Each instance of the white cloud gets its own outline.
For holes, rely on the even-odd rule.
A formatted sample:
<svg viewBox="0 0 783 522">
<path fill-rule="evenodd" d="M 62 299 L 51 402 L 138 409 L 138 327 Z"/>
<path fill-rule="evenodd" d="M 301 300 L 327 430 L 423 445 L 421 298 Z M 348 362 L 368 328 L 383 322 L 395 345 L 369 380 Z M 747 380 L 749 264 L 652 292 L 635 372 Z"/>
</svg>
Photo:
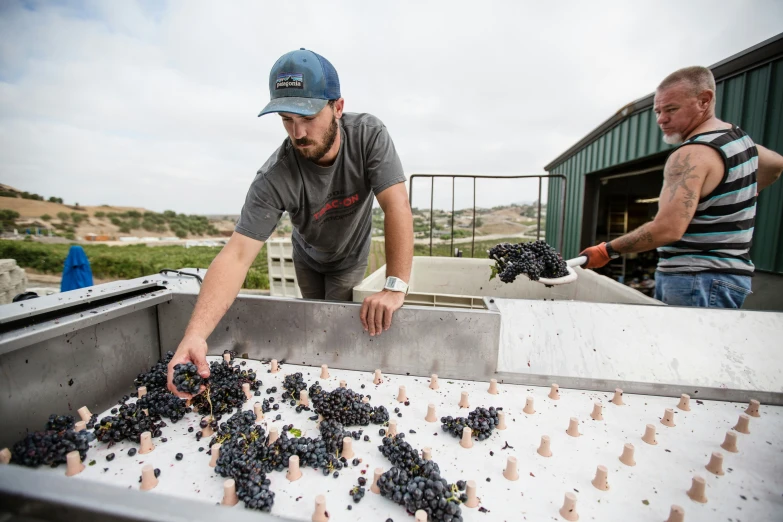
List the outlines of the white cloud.
<svg viewBox="0 0 783 522">
<path fill-rule="evenodd" d="M 371 112 L 386 122 L 408 174 L 423 172 L 495 174 L 543 173 L 543 166 L 628 102 L 650 92 L 661 78 L 678 67 L 695 64 L 709 65 L 776 34 L 783 6 L 775 1 L 717 5 L 713 2 L 559 2 L 547 5 L 536 2 L 283 2 L 97 2 L 88 1 L 75 4 L 5 3 L 0 8 L 0 150 L 0 181 L 20 188 L 87 204 L 121 204 L 196 213 L 237 213 L 256 170 L 286 137 L 277 117 L 255 118 L 268 99 L 268 71 L 275 59 L 290 50 L 305 46 L 327 57 L 337 67 L 348 111 Z M 483 206 L 536 198 L 536 183 L 480 183 L 477 202 Z M 451 206 L 450 183 L 436 189 L 436 205 Z M 429 193 L 416 187 L 416 204 L 429 203 Z M 457 195 L 458 206 L 472 203 L 472 193 Z"/>
</svg>

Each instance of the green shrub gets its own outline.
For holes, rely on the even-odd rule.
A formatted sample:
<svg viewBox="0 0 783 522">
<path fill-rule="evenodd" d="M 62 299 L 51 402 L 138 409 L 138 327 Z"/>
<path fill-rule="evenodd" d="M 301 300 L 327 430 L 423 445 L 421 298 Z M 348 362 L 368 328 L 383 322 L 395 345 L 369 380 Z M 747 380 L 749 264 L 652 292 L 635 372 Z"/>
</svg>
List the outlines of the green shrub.
<svg viewBox="0 0 783 522">
<path fill-rule="evenodd" d="M 40 220 L 41 219 L 48 222 L 49 221 L 53 218 L 49 215 L 47 214 L 43 214 L 45 215 L 40 216 Z"/>
<path fill-rule="evenodd" d="M 57 216 L 60 220 L 64 222 L 69 220 L 70 219 L 70 215 L 68 213 L 64 212 L 58 212 Z"/>
<path fill-rule="evenodd" d="M 177 229 L 177 230 L 175 233 L 175 235 L 179 238 L 184 238 L 188 235 L 186 231 L 181 229 Z"/>
<path fill-rule="evenodd" d="M 142 215 L 140 212 L 133 210 L 125 212 L 126 217 L 137 219 L 142 217 Z"/>
<path fill-rule="evenodd" d="M 19 195 L 15 192 L 10 191 L 0 190 L 0 196 L 3 197 L 17 198 Z"/>
<path fill-rule="evenodd" d="M 94 213 L 94 215 L 95 217 L 101 219 L 105 217 L 106 217 L 106 213 L 102 211 L 98 211 Z"/>
<path fill-rule="evenodd" d="M 111 223 L 116 226 L 123 226 L 124 222 L 120 219 L 117 217 L 111 217 L 110 220 Z"/>
<path fill-rule="evenodd" d="M 130 233 L 131 231 L 131 229 L 127 223 L 122 223 L 120 227 L 119 228 L 119 232 L 122 233 Z"/>
<path fill-rule="evenodd" d="M 71 217 L 74 223 L 78 225 L 80 222 L 88 220 L 88 215 L 75 212 L 71 212 Z"/>
</svg>

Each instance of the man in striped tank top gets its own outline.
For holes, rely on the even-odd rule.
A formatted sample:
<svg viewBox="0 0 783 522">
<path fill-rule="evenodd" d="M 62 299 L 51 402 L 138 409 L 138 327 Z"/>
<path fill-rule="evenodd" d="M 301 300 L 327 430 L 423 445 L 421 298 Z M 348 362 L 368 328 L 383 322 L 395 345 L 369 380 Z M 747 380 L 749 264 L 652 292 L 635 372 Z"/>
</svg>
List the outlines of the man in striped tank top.
<svg viewBox="0 0 783 522">
<path fill-rule="evenodd" d="M 740 308 L 751 291 L 751 279 L 754 269 L 749 253 L 752 241 L 758 193 L 776 180 L 783 170 L 783 157 L 757 144 L 740 128 L 715 117 L 715 81 L 711 71 L 703 67 L 687 67 L 671 74 L 655 89 L 654 110 L 666 143 L 677 145 L 666 161 L 658 212 L 654 220 L 615 240 L 588 248 L 582 254 L 588 257 L 587 268 L 598 268 L 622 254 L 658 249 L 659 255 L 656 277 L 656 298 L 670 305 L 727 308 Z"/>
</svg>

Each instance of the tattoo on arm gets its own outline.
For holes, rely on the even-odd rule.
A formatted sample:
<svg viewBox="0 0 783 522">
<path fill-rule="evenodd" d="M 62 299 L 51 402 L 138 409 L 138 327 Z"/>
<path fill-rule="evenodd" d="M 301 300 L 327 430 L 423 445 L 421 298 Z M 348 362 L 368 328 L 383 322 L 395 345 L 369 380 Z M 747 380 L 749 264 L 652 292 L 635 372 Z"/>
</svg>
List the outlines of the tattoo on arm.
<svg viewBox="0 0 783 522">
<path fill-rule="evenodd" d="M 612 246 L 618 253 L 626 253 L 649 250 L 648 244 L 653 243 L 653 234 L 648 230 L 649 224 L 645 224 L 630 233 L 623 236 L 612 242 Z M 638 247 L 636 246 L 640 243 L 643 243 Z"/>
<path fill-rule="evenodd" d="M 669 190 L 669 196 L 668 201 L 672 202 L 676 195 L 677 191 L 681 188 L 683 189 L 683 203 L 684 209 L 680 210 L 679 215 L 685 219 L 691 219 L 692 215 L 692 208 L 697 204 L 698 198 L 697 192 L 688 186 L 688 181 L 694 179 L 698 179 L 698 175 L 692 174 L 696 167 L 690 164 L 690 153 L 683 158 L 681 153 L 675 153 L 671 160 L 671 163 L 666 165 L 664 172 L 664 176 L 665 190 Z"/>
</svg>

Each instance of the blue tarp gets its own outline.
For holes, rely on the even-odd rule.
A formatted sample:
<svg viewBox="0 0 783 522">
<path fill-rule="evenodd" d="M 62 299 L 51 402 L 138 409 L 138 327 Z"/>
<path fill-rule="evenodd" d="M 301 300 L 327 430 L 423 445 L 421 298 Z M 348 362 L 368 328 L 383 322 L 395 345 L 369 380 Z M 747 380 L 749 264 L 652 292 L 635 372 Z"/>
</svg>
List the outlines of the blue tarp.
<svg viewBox="0 0 783 522">
<path fill-rule="evenodd" d="M 65 261 L 61 283 L 61 292 L 88 287 L 93 285 L 93 278 L 89 261 L 82 247 L 74 244 L 70 249 L 67 257 Z"/>
</svg>

